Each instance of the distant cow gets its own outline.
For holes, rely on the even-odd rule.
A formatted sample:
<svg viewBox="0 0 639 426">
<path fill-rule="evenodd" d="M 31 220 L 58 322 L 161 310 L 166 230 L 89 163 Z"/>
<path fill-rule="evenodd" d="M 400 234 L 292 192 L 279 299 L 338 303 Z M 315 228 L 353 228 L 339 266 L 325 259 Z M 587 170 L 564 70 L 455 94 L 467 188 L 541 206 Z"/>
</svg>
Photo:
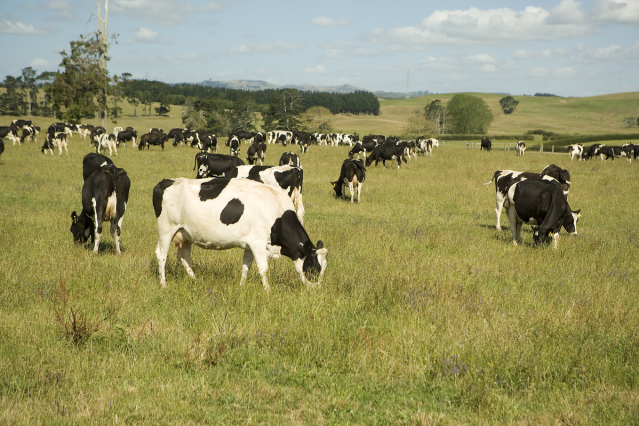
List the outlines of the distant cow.
<svg viewBox="0 0 639 426">
<path fill-rule="evenodd" d="M 430 157 L 432 155 L 432 151 L 434 147 L 439 147 L 439 143 L 437 139 L 431 138 L 427 139 L 423 136 L 416 138 L 417 151 L 423 155 L 426 154 Z"/>
<path fill-rule="evenodd" d="M 164 129 L 158 128 L 151 128 L 149 132 L 150 133 L 164 133 L 163 130 Z"/>
<path fill-rule="evenodd" d="M 240 146 L 239 138 L 236 136 L 232 136 L 230 140 L 228 141 L 228 145 L 230 148 L 230 154 L 233 156 L 238 157 L 239 155 L 240 150 L 239 146 Z"/>
<path fill-rule="evenodd" d="M 481 140 L 480 146 L 480 150 L 485 149 L 486 151 L 490 151 L 492 149 L 492 145 L 491 140 L 486 137 L 483 137 Z"/>
<path fill-rule="evenodd" d="M 20 142 L 20 138 L 18 136 L 18 131 L 16 127 L 14 126 L 0 126 L 0 138 L 2 138 L 7 137 L 13 141 L 13 145 Z"/>
<path fill-rule="evenodd" d="M 201 132 L 197 135 L 201 142 L 201 146 L 198 146 L 202 152 L 207 152 L 214 149 L 217 153 L 218 149 L 218 141 L 216 135 L 212 133 Z"/>
<path fill-rule="evenodd" d="M 41 148 L 41 152 L 45 155 L 47 150 L 49 150 L 53 156 L 53 148 L 58 146 L 59 150 L 59 155 L 61 155 L 63 147 L 65 149 L 67 157 L 68 155 L 67 133 L 62 132 L 57 132 L 53 133 L 48 133 L 45 138 L 45 142 Z"/>
<path fill-rule="evenodd" d="M 594 144 L 589 147 L 588 151 L 584 155 L 584 159 L 589 159 L 598 155 L 601 148 L 605 147 L 605 144 Z"/>
<path fill-rule="evenodd" d="M 148 133 L 141 136 L 139 146 L 138 144 L 138 149 L 141 150 L 146 146 L 148 151 L 151 145 L 157 146 L 161 146 L 162 150 L 164 150 L 164 145 L 168 139 L 166 134 L 159 132 L 151 132 L 153 133 Z"/>
<path fill-rule="evenodd" d="M 401 161 L 404 161 L 405 164 L 408 164 L 405 156 L 405 150 L 403 146 L 400 146 L 393 143 L 385 143 L 375 147 L 371 153 L 366 160 L 366 165 L 367 167 L 371 165 L 374 160 L 376 167 L 381 160 L 385 168 L 385 160 L 396 160 L 398 163 L 398 170 L 401 165 Z"/>
<path fill-rule="evenodd" d="M 572 161 L 575 156 L 577 156 L 579 161 L 581 161 L 584 153 L 584 147 L 583 145 L 575 144 L 571 144 L 573 145 L 569 145 L 568 150 L 569 156 L 571 160 Z"/>
<path fill-rule="evenodd" d="M 211 177 L 227 177 L 224 175 L 239 166 L 245 165 L 244 161 L 237 157 L 221 154 L 212 154 L 199 152 L 195 157 L 194 171 L 197 167 L 198 171 L 196 177 L 197 179 Z"/>
<path fill-rule="evenodd" d="M 71 215 L 72 223 L 70 230 L 76 243 L 85 243 L 91 236 L 91 242 L 94 246 L 93 250 L 97 255 L 101 238 L 103 221 L 111 220 L 110 234 L 114 237 L 117 253 L 121 253 L 119 240 L 121 233 L 122 220 L 127 204 L 131 182 L 125 170 L 110 164 L 90 174 L 84 183 L 82 191 L 82 210 L 79 217 L 74 210 Z"/>
<path fill-rule="evenodd" d="M 633 157 L 633 153 L 635 158 L 637 157 L 637 150 L 639 149 L 639 145 L 629 144 L 625 144 L 621 147 L 623 155 L 627 157 L 628 162 L 631 162 Z"/>
<path fill-rule="evenodd" d="M 365 179 L 365 173 L 366 171 L 363 160 L 346 159 L 343 162 L 338 180 L 331 183 L 335 192 L 337 197 L 345 197 L 345 185 L 348 184 L 351 196 L 351 203 L 353 203 L 355 185 L 357 188 L 357 196 L 358 204 L 361 200 L 361 191 L 362 185 Z"/>
<path fill-rule="evenodd" d="M 522 222 L 532 225 L 534 243 L 548 243 L 552 240 L 556 249 L 560 230 L 562 226 L 571 234 L 577 235 L 576 225 L 580 214 L 580 210 L 572 211 L 562 191 L 562 187 L 555 182 L 525 180 L 513 184 L 508 188 L 507 199 L 508 207 L 507 211 L 514 243 L 516 246 L 520 239 Z"/>
<path fill-rule="evenodd" d="M 31 120 L 27 120 L 17 119 L 12 121 L 11 125 L 17 128 L 24 128 L 24 126 L 30 126 L 32 125 L 32 121 Z"/>
<path fill-rule="evenodd" d="M 91 174 L 97 170 L 113 164 L 113 161 L 109 158 L 101 154 L 93 153 L 88 153 L 83 159 L 83 180 L 85 181 Z"/>
<path fill-rule="evenodd" d="M 132 131 L 126 130 L 119 132 L 116 138 L 117 144 L 123 143 L 124 148 L 127 141 L 131 140 L 133 145 L 134 149 L 136 145 L 136 139 L 138 135 L 137 131 L 133 130 Z"/>
<path fill-rule="evenodd" d="M 173 140 L 173 146 L 176 146 L 178 142 L 183 142 L 182 134 L 188 129 L 178 128 L 172 128 L 167 135 L 167 138 L 172 138 Z"/>
<path fill-rule="evenodd" d="M 40 131 L 40 127 L 36 126 L 27 126 L 23 127 L 22 135 L 19 143 L 23 143 L 26 139 L 32 140 L 32 141 L 37 143 L 37 135 L 38 135 Z"/>
<path fill-rule="evenodd" d="M 117 157 L 117 149 L 116 138 L 114 134 L 108 134 L 104 133 L 98 137 L 98 142 L 96 148 L 98 154 L 102 148 L 109 150 L 111 156 L 114 150 Z"/>
<path fill-rule="evenodd" d="M 378 144 L 376 140 L 365 140 L 367 141 L 356 142 L 352 149 L 348 154 L 349 158 L 353 158 L 356 153 L 360 159 L 360 153 L 363 154 L 364 159 L 366 159 L 366 152 L 372 152 Z"/>
<path fill-rule="evenodd" d="M 261 165 L 263 165 L 264 157 L 265 159 L 266 144 L 262 143 L 253 143 L 247 150 L 247 160 L 249 165 L 254 165 L 258 159 Z"/>
<path fill-rule="evenodd" d="M 524 141 L 519 141 L 516 145 L 516 149 L 517 155 L 521 156 L 525 156 L 524 155 L 526 149 L 526 145 Z"/>
<path fill-rule="evenodd" d="M 240 285 L 246 281 L 247 273 L 254 259 L 261 276 L 264 289 L 268 291 L 268 258 L 283 255 L 291 258 L 303 283 L 309 286 L 313 285 L 308 279 L 308 274 L 316 274 L 319 285 L 325 271 L 327 252 L 320 240 L 314 246 L 296 215 L 291 200 L 279 190 L 263 184 L 244 179 L 226 179 L 194 180 L 180 178 L 171 180 L 166 179 L 157 184 L 153 191 L 153 204 L 158 224 L 159 241 L 156 250 L 161 286 L 166 287 L 165 266 L 171 242 L 178 246 L 178 258 L 190 277 L 194 278 L 190 256 L 192 244 L 208 249 L 224 250 L 237 247 L 244 249 L 243 264 Z"/>
<path fill-rule="evenodd" d="M 284 152 L 280 158 L 279 163 L 280 166 L 287 165 L 297 167 L 301 169 L 302 167 L 300 157 L 292 152 Z"/>
<path fill-rule="evenodd" d="M 565 196 L 567 199 L 570 189 L 571 185 L 570 174 L 567 169 L 563 169 L 553 164 L 552 164 L 545 167 L 541 172 L 541 176 L 551 176 L 561 184 Z"/>
</svg>

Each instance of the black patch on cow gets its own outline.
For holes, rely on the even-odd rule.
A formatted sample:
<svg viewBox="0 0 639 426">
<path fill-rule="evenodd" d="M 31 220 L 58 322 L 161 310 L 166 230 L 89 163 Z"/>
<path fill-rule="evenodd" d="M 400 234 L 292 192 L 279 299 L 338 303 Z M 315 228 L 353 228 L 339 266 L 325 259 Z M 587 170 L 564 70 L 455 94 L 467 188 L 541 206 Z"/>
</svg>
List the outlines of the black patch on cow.
<svg viewBox="0 0 639 426">
<path fill-rule="evenodd" d="M 238 198 L 234 198 L 225 206 L 220 215 L 220 221 L 227 226 L 238 222 L 242 216 L 244 211 L 244 205 Z"/>
<path fill-rule="evenodd" d="M 247 177 L 248 179 L 262 183 L 264 183 L 261 178 L 259 174 L 261 172 L 271 167 L 269 166 L 255 166 L 250 169 Z"/>
<path fill-rule="evenodd" d="M 231 170 L 227 172 L 224 173 L 224 177 L 227 178 L 237 178 L 238 174 L 238 170 L 237 167 L 236 167 Z"/>
<path fill-rule="evenodd" d="M 226 187 L 231 179 L 225 178 L 215 178 L 208 181 L 202 183 L 199 195 L 202 202 L 203 202 L 217 198 L 220 194 Z"/>
<path fill-rule="evenodd" d="M 174 180 L 168 179 L 164 179 L 155 186 L 153 192 L 153 204 L 156 217 L 157 219 L 161 215 L 162 209 L 162 203 L 163 199 L 164 191 L 174 183 Z"/>
</svg>

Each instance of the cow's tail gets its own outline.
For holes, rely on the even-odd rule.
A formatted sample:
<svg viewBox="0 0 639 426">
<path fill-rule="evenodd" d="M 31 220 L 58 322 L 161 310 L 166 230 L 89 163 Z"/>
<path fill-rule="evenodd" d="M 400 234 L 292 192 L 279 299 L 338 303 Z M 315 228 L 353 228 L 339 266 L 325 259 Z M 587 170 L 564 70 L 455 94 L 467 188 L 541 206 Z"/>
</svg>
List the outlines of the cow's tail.
<svg viewBox="0 0 639 426">
<path fill-rule="evenodd" d="M 489 182 L 482 184 L 482 186 L 484 186 L 488 185 L 492 183 L 494 179 L 494 175 Z"/>
</svg>

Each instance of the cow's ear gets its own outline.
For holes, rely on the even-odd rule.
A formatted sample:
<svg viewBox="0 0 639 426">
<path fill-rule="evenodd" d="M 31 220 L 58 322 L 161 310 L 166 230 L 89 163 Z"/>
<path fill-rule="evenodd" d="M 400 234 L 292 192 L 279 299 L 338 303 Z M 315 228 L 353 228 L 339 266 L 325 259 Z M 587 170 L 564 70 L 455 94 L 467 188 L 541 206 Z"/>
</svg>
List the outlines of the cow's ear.
<svg viewBox="0 0 639 426">
<path fill-rule="evenodd" d="M 305 256 L 306 256 L 311 253 L 314 248 L 312 242 L 309 240 L 304 243 L 304 252 Z"/>
<path fill-rule="evenodd" d="M 577 215 L 577 217 L 578 217 L 582 216 L 580 214 L 581 209 L 580 209 L 576 211 L 573 211 L 572 213 Z"/>
<path fill-rule="evenodd" d="M 73 211 L 71 215 L 72 221 L 74 224 L 77 223 L 77 216 L 76 211 Z"/>
<path fill-rule="evenodd" d="M 320 240 L 318 240 L 317 245 L 317 249 L 322 249 L 323 247 L 323 242 Z"/>
</svg>

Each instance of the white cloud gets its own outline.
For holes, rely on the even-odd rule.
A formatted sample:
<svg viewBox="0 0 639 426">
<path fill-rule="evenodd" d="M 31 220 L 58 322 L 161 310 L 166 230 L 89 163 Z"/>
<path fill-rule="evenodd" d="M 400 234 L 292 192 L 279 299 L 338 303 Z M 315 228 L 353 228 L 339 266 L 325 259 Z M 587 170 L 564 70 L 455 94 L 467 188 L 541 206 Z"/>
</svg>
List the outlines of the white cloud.
<svg viewBox="0 0 639 426">
<path fill-rule="evenodd" d="M 44 34 L 49 34 L 53 32 L 49 29 L 37 28 L 32 25 L 26 25 L 21 22 L 11 21 L 3 19 L 0 19 L 0 34 L 17 34 L 21 35 Z"/>
<path fill-rule="evenodd" d="M 562 67 L 551 70 L 544 68 L 535 68 L 528 72 L 529 77 L 540 79 L 549 77 L 558 78 L 570 78 L 574 77 L 577 73 L 575 70 L 569 67 Z"/>
<path fill-rule="evenodd" d="M 277 42 L 271 45 L 250 43 L 232 47 L 225 51 L 224 55 L 229 56 L 257 53 L 267 53 L 271 54 L 278 53 L 283 53 L 301 48 L 298 44 L 290 43 Z"/>
<path fill-rule="evenodd" d="M 170 39 L 158 37 L 158 33 L 147 28 L 143 27 L 138 27 L 138 28 L 133 36 L 129 41 L 130 44 L 135 44 L 139 43 L 146 44 L 166 44 L 170 43 Z"/>
<path fill-rule="evenodd" d="M 49 65 L 49 61 L 45 59 L 39 58 L 35 58 L 30 64 L 30 66 L 37 70 L 45 69 L 50 66 Z"/>
<path fill-rule="evenodd" d="M 515 59 L 534 60 L 542 60 L 556 58 L 560 57 L 564 57 L 568 55 L 568 50 L 561 48 L 556 48 L 554 49 L 549 49 L 542 51 L 537 51 L 533 52 L 524 50 L 517 50 L 513 56 Z"/>
<path fill-rule="evenodd" d="M 111 10 L 116 14 L 121 13 L 133 17 L 149 20 L 155 24 L 170 25 L 182 24 L 187 15 L 195 13 L 205 13 L 223 10 L 228 2 L 233 0 L 221 0 L 210 2 L 205 6 L 196 6 L 176 0 L 112 0 Z"/>
<path fill-rule="evenodd" d="M 478 55 L 468 56 L 468 61 L 476 63 L 488 63 L 492 64 L 496 62 L 496 60 L 489 55 L 485 54 L 480 54 Z"/>
<path fill-rule="evenodd" d="M 311 19 L 311 24 L 318 26 L 325 26 L 334 27 L 343 26 L 347 26 L 351 23 L 347 19 L 341 18 L 337 21 L 327 17 L 318 17 Z"/>
<path fill-rule="evenodd" d="M 590 13 L 593 20 L 611 24 L 620 23 L 639 25 L 639 1 L 635 0 L 595 0 L 595 4 Z"/>
<path fill-rule="evenodd" d="M 584 22 L 585 18 L 585 14 L 580 7 L 581 3 L 574 0 L 562 0 L 560 4 L 554 8 L 553 8 L 548 17 L 547 22 L 550 24 L 571 24 Z"/>
<path fill-rule="evenodd" d="M 582 48 L 576 53 L 570 56 L 571 60 L 576 62 L 591 63 L 603 61 L 620 61 L 635 60 L 639 59 L 639 42 L 628 48 L 623 48 L 618 45 L 613 45 L 603 48 Z"/>
<path fill-rule="evenodd" d="M 308 73 L 317 73 L 322 74 L 327 72 L 327 69 L 321 65 L 318 65 L 314 67 L 308 67 L 303 70 L 303 72 Z"/>
</svg>

